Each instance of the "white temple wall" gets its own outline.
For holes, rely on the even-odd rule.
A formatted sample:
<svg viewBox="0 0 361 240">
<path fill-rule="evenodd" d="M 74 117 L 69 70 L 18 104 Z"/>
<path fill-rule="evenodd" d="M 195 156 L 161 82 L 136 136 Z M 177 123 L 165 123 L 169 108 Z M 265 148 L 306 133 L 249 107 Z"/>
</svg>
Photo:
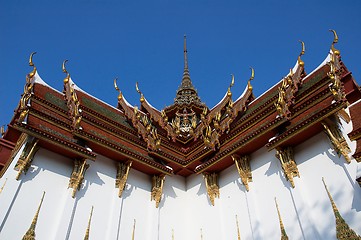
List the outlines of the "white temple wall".
<svg viewBox="0 0 361 240">
<path fill-rule="evenodd" d="M 3 206 L 3 202 L 7 206 L 7 200 L 11 198 L 10 210 L 6 216 L 1 218 L 1 226 L 0 239 L 21 239 L 25 233 L 29 228 L 40 203 L 41 198 L 44 191 L 46 192 L 44 198 L 36 228 L 36 234 L 39 239 L 48 239 L 51 234 L 55 232 L 58 224 L 59 217 L 64 209 L 63 206 L 67 198 L 67 186 L 69 179 L 69 172 L 72 169 L 70 160 L 59 155 L 50 152 L 44 149 L 40 149 L 37 153 L 31 166 L 26 175 L 22 174 L 19 181 L 15 179 L 17 172 L 13 170 L 16 162 L 20 155 L 19 153 L 10 165 L 8 170 L 2 179 L 6 178 L 8 179 L 0 198 L 1 210 L 9 210 Z M 14 192 L 15 189 L 19 191 Z"/>
<path fill-rule="evenodd" d="M 90 166 L 85 175 L 85 181 L 73 200 L 71 196 L 72 189 L 67 189 L 72 168 L 72 160 L 43 149 L 37 152 L 31 167 L 26 175 L 22 175 L 19 181 L 15 180 L 17 172 L 13 169 L 19 157 L 19 152 L 0 181 L 0 187 L 8 179 L 4 188 L 0 195 L 0 239 L 21 239 L 29 227 L 39 204 L 43 191 L 46 191 L 36 228 L 36 239 L 82 239 L 85 235 L 91 208 L 94 207 L 90 230 L 90 239 L 132 239 L 133 226 L 135 239 L 150 240 L 172 239 L 172 228 L 175 240 L 200 240 L 202 235 L 205 240 L 222 240 L 237 239 L 237 220 L 241 239 L 280 239 L 281 232 L 275 202 L 276 196 L 285 230 L 290 239 L 335 239 L 335 220 L 330 201 L 321 179 L 323 177 L 342 216 L 353 230 L 361 235 L 361 226 L 359 222 L 361 215 L 361 189 L 355 181 L 357 168 L 355 159 L 348 165 L 343 156 L 339 157 L 332 148 L 325 133 L 321 133 L 294 148 L 295 158 L 301 178 L 294 177 L 295 189 L 286 179 L 279 161 L 275 156 L 275 150 L 268 152 L 266 148 L 262 148 L 251 155 L 251 166 L 253 182 L 248 183 L 251 191 L 247 192 L 240 179 L 236 167 L 232 166 L 221 172 L 219 177 L 220 197 L 215 199 L 215 207 L 210 202 L 202 175 L 193 175 L 187 178 L 176 176 L 167 176 L 165 180 L 162 199 L 157 209 L 151 199 L 151 177 L 133 169 L 130 170 L 126 187 L 121 198 L 118 197 L 118 190 L 115 186 L 116 166 L 114 161 L 99 155 L 96 161 L 88 161 Z M 349 125 L 345 125 L 345 133 L 351 130 Z M 356 144 L 348 142 L 352 150 Z"/>
</svg>

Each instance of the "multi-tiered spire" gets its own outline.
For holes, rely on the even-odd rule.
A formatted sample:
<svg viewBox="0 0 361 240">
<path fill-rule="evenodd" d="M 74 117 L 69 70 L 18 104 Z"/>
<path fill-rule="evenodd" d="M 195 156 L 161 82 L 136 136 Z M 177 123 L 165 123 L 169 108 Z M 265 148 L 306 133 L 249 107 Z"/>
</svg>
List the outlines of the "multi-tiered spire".
<svg viewBox="0 0 361 240">
<path fill-rule="evenodd" d="M 186 34 L 184 37 L 184 70 L 181 84 L 178 89 L 174 100 L 174 104 L 178 105 L 182 105 L 185 104 L 189 105 L 192 103 L 198 105 L 203 105 L 198 95 L 198 94 L 191 81 L 188 66 L 187 50 L 186 41 Z"/>
</svg>

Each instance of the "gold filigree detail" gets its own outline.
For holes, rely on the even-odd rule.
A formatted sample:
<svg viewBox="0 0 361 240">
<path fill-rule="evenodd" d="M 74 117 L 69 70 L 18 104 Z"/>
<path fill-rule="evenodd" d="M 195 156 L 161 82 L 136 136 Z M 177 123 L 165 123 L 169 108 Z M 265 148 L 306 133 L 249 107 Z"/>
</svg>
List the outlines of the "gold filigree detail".
<svg viewBox="0 0 361 240">
<path fill-rule="evenodd" d="M 118 99 L 118 108 L 122 108 L 127 118 L 131 121 L 133 126 L 137 129 L 138 133 L 147 144 L 147 150 L 158 150 L 161 144 L 161 138 L 158 134 L 156 127 L 153 124 L 151 119 L 143 112 L 139 110 L 137 106 L 131 106 L 124 98 L 120 90 L 117 85 L 117 77 L 114 81 L 114 85 L 115 89 L 119 92 Z M 138 87 L 138 83 L 136 83 L 136 88 L 137 92 L 144 96 L 141 92 Z M 143 98 L 143 102 L 145 101 L 144 97 L 140 97 Z"/>
<path fill-rule="evenodd" d="M 156 203 L 156 207 L 157 209 L 161 200 L 162 193 L 165 179 L 165 175 L 154 175 L 152 179 L 152 185 L 151 196 L 151 200 L 154 200 Z"/>
<path fill-rule="evenodd" d="M 285 230 L 282 220 L 281 215 L 280 213 L 278 204 L 276 199 L 275 197 L 275 202 L 278 215 L 279 219 L 280 228 L 281 232 L 281 240 L 288 240 L 288 237 Z"/>
<path fill-rule="evenodd" d="M 67 70 L 65 66 L 68 60 L 63 61 L 62 69 L 66 76 L 64 80 L 64 91 L 65 97 L 69 111 L 68 113 L 72 120 L 72 127 L 75 129 L 81 129 L 80 124 L 82 118 L 81 114 L 80 103 L 74 88 L 75 84 L 71 81 L 70 80 L 70 75 Z"/>
<path fill-rule="evenodd" d="M 323 177 L 322 176 L 322 181 L 326 190 L 327 193 L 332 206 L 333 211 L 336 219 L 336 235 L 337 239 L 347 240 L 351 239 L 360 240 L 361 238 L 360 236 L 356 234 L 354 230 L 349 227 L 349 226 L 342 217 L 339 211 L 338 210 L 336 205 L 327 187 Z"/>
<path fill-rule="evenodd" d="M 337 116 L 342 119 L 347 123 L 349 123 L 351 121 L 351 117 L 349 115 L 346 111 L 345 109 L 342 109 L 337 112 Z"/>
<path fill-rule="evenodd" d="M 286 147 L 284 148 L 278 148 L 276 152 L 276 157 L 280 160 L 281 164 L 283 170 L 287 180 L 290 181 L 292 187 L 294 188 L 295 186 L 293 179 L 293 177 L 300 177 L 296 162 L 295 163 L 294 156 L 293 147 Z"/>
<path fill-rule="evenodd" d="M 90 229 L 91 221 L 93 212 L 93 208 L 95 207 L 92 206 L 88 222 L 88 224 L 84 238 L 84 240 L 88 240 L 89 239 Z"/>
<path fill-rule="evenodd" d="M 89 168 L 89 164 L 86 163 L 86 159 L 80 159 L 82 160 L 76 159 L 73 162 L 73 169 L 69 182 L 68 188 L 72 188 L 73 189 L 72 194 L 72 198 L 74 198 L 76 193 L 76 191 L 80 190 L 81 185 L 84 179 L 85 173 L 88 168 Z"/>
<path fill-rule="evenodd" d="M 27 140 L 28 139 L 28 135 L 25 133 L 21 133 L 21 134 L 18 140 L 17 141 L 15 146 L 11 153 L 10 157 L 9 162 L 12 162 L 15 157 L 23 145 Z"/>
<path fill-rule="evenodd" d="M 217 130 L 212 128 L 210 125 L 206 125 L 203 136 L 203 138 L 205 146 L 210 148 L 215 151 L 218 146 L 219 149 L 220 145 L 219 136 L 220 136 Z"/>
<path fill-rule="evenodd" d="M 26 121 L 25 120 L 29 112 L 30 100 L 32 93 L 34 83 L 33 79 L 37 71 L 35 66 L 32 60 L 33 56 L 37 52 L 32 52 L 29 58 L 29 66 L 33 67 L 33 71 L 26 75 L 26 83 L 24 86 L 24 91 L 20 100 L 20 105 L 18 110 L 20 113 L 18 121 L 20 123 L 26 123 Z"/>
<path fill-rule="evenodd" d="M 22 239 L 23 240 L 35 240 L 35 230 L 39 214 L 43 201 L 45 195 L 45 191 L 44 191 L 39 205 L 35 215 L 33 219 L 30 227 L 25 234 Z"/>
<path fill-rule="evenodd" d="M 290 73 L 282 80 L 282 84 L 279 88 L 279 92 L 277 101 L 275 104 L 276 109 L 279 115 L 284 117 L 287 119 L 291 118 L 291 113 L 290 109 L 291 107 L 294 103 L 295 95 L 298 89 L 295 85 L 293 79 L 294 74 L 292 69 L 290 69 Z"/>
<path fill-rule="evenodd" d="M 216 173 L 203 173 L 204 178 L 207 191 L 207 193 L 212 204 L 214 207 L 214 202 L 215 198 L 219 198 L 220 194 L 218 182 L 218 174 Z"/>
<path fill-rule="evenodd" d="M 242 182 L 245 187 L 247 191 L 249 191 L 249 187 L 248 183 L 251 182 L 252 182 L 252 174 L 250 166 L 250 159 L 249 155 L 239 156 L 235 154 L 231 156 L 233 160 L 234 161 L 240 177 Z"/>
<path fill-rule="evenodd" d="M 330 30 L 334 35 L 334 39 L 331 46 L 330 60 L 328 64 L 330 67 L 330 72 L 328 73 L 327 74 L 331 80 L 331 83 L 329 87 L 335 99 L 335 100 L 339 101 L 340 100 L 345 99 L 345 95 L 343 85 L 341 81 L 341 79 L 338 73 L 338 71 L 340 68 L 339 58 L 340 52 L 334 46 L 338 41 L 338 37 L 336 32 L 334 30 Z"/>
<path fill-rule="evenodd" d="M 239 227 L 238 217 L 239 216 L 235 215 L 236 220 L 237 232 L 237 240 L 241 240 L 240 230 Z"/>
<path fill-rule="evenodd" d="M 7 180 L 7 178 L 6 178 L 1 188 L 0 189 L 0 194 L 1 194 L 6 184 Z"/>
<path fill-rule="evenodd" d="M 135 240 L 135 233 L 136 225 L 136 221 L 134 218 L 132 233 L 132 240 Z"/>
<path fill-rule="evenodd" d="M 39 140 L 33 137 L 28 136 L 26 142 L 26 144 L 16 164 L 14 169 L 18 171 L 18 173 L 16 177 L 16 180 L 20 180 L 19 179 L 22 173 L 26 174 L 26 173 L 30 167 L 33 160 L 35 154 L 39 148 L 37 145 Z"/>
<path fill-rule="evenodd" d="M 348 155 L 351 151 L 347 143 L 347 142 L 343 136 L 340 128 L 340 124 L 338 119 L 336 118 L 332 118 L 334 119 L 325 119 L 327 120 L 321 122 L 323 126 L 328 137 L 332 144 L 334 149 L 337 153 L 340 158 L 341 155 L 345 156 L 344 157 L 348 164 L 349 163 L 351 162 L 349 155 Z"/>
<path fill-rule="evenodd" d="M 131 163 L 133 162 L 129 161 L 125 163 L 123 163 L 119 162 L 117 168 L 117 172 L 115 185 L 119 190 L 118 196 L 121 197 L 123 190 L 125 189 L 126 183 L 131 165 L 133 164 Z"/>
</svg>

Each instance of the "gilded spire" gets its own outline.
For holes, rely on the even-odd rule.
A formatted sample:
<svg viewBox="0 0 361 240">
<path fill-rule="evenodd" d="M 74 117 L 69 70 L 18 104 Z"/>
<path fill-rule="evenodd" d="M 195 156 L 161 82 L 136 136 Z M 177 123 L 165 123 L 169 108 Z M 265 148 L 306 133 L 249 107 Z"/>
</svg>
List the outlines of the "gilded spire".
<svg viewBox="0 0 361 240">
<path fill-rule="evenodd" d="M 288 240 L 288 237 L 285 230 L 282 220 L 279 209 L 278 204 L 276 199 L 275 197 L 275 202 L 276 206 L 279 219 L 279 221 L 281 232 L 281 240 Z"/>
<path fill-rule="evenodd" d="M 193 104 L 200 105 L 204 105 L 201 101 L 196 90 L 193 85 L 190 78 L 188 66 L 187 46 L 186 45 L 186 36 L 184 36 L 184 70 L 181 84 L 178 89 L 174 100 L 174 104 L 181 105 L 185 105 L 183 104 L 189 105 L 193 103 Z"/>
<path fill-rule="evenodd" d="M 35 215 L 33 219 L 30 227 L 23 237 L 22 240 L 35 240 L 35 230 L 38 218 L 38 217 L 43 200 L 45 195 L 45 191 L 44 191 L 39 205 Z"/>
<path fill-rule="evenodd" d="M 7 179 L 6 177 L 5 181 L 0 189 L 0 194 L 2 192 L 6 184 L 7 180 Z"/>
<path fill-rule="evenodd" d="M 331 203 L 332 207 L 336 220 L 336 235 L 337 239 L 341 239 L 348 240 L 350 239 L 361 240 L 361 237 L 354 232 L 355 231 L 351 229 L 342 217 L 338 210 L 336 205 L 327 187 L 323 177 L 322 176 L 322 181 L 323 183 Z"/>
<path fill-rule="evenodd" d="M 237 215 L 235 216 L 236 220 L 237 232 L 237 240 L 241 240 L 240 233 L 239 225 L 238 220 L 238 216 Z"/>
<path fill-rule="evenodd" d="M 92 206 L 89 219 L 88 221 L 88 225 L 86 230 L 86 234 L 85 235 L 84 240 L 88 240 L 89 239 L 90 229 L 91 221 L 93 212 L 93 208 L 95 207 Z"/>
<path fill-rule="evenodd" d="M 187 52 L 186 39 L 186 35 L 184 35 L 184 69 L 188 69 L 188 65 Z"/>
<path fill-rule="evenodd" d="M 132 240 L 136 239 L 135 238 L 135 232 L 136 224 L 136 220 L 134 219 L 133 227 L 132 234 Z"/>
</svg>

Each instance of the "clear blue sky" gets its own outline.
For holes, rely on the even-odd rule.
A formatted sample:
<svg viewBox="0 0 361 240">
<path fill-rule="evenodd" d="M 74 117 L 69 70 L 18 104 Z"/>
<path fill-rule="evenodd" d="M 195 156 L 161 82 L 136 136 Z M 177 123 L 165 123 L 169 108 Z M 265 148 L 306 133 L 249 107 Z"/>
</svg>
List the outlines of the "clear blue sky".
<svg viewBox="0 0 361 240">
<path fill-rule="evenodd" d="M 233 91 L 234 100 L 242 93 L 250 74 L 249 66 L 255 68 L 254 92 L 257 97 L 281 79 L 294 65 L 301 48 L 299 40 L 303 40 L 306 45 L 306 53 L 303 58 L 307 72 L 310 72 L 322 62 L 328 53 L 333 37 L 327 29 L 335 29 L 340 37 L 337 46 L 346 65 L 352 72 L 357 82 L 361 83 L 361 1 L 296 1 L 282 0 L 278 1 L 238 0 L 233 1 L 197 0 L 182 1 L 116 0 L 50 0 L 46 1 L 30 0 L 18 0 L 6 1 L 0 0 L 0 72 L 1 76 L 0 97 L 0 125 L 9 123 L 22 92 L 25 81 L 25 75 L 33 69 L 27 65 L 29 54 L 34 51 L 38 52 L 34 57 L 34 62 L 42 79 L 55 88 L 62 91 L 64 75 L 60 69 L 63 59 L 69 59 L 67 67 L 74 81 L 80 88 L 114 106 L 117 100 L 117 93 L 112 86 L 114 77 L 119 77 L 118 85 L 129 102 L 134 105 L 139 105 L 139 96 L 135 90 L 136 81 L 150 103 L 160 110 L 171 104 L 181 80 L 183 69 L 183 35 L 187 33 L 189 67 L 192 81 L 202 99 L 209 107 L 213 107 L 223 96 L 231 80 L 230 74 L 234 73 L 236 81 Z"/>
</svg>

